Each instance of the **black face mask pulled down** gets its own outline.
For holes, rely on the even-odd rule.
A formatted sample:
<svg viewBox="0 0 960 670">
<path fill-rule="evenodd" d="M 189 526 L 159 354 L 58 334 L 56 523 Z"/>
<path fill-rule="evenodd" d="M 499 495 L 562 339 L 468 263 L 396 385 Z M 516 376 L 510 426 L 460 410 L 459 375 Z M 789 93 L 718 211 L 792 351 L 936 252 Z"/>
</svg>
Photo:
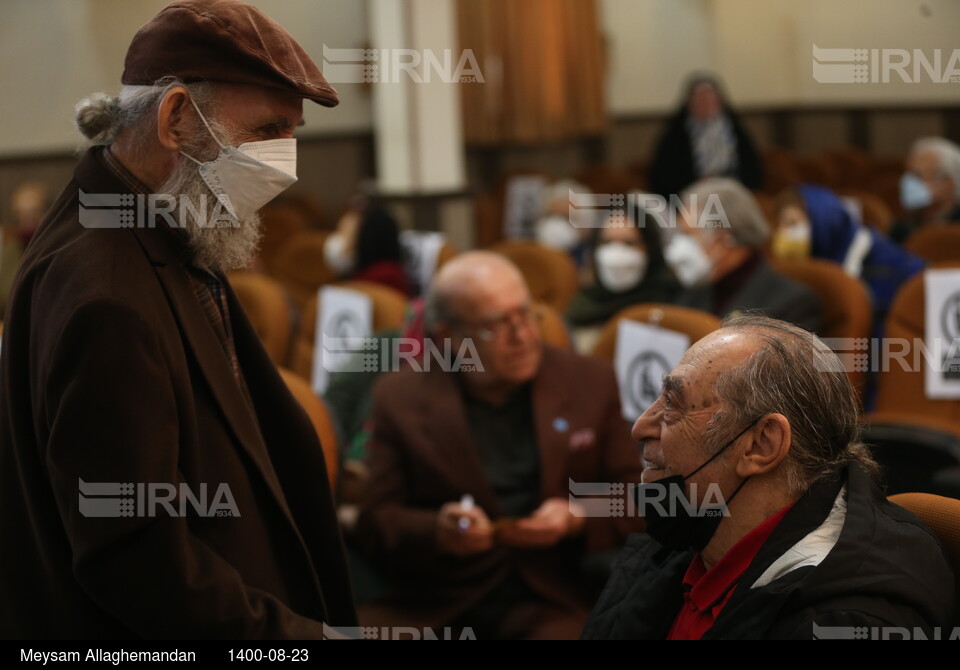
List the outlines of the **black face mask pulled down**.
<svg viewBox="0 0 960 670">
<path fill-rule="evenodd" d="M 687 480 L 708 465 L 756 424 L 759 419 L 748 426 L 694 471 L 685 476 L 679 475 L 664 478 L 652 483 L 639 485 L 636 489 L 636 503 L 646 522 L 647 533 L 667 549 L 681 551 L 692 548 L 699 552 L 705 548 L 715 533 L 727 510 L 727 506 L 739 492 L 747 480 L 743 480 L 731 496 L 714 504 L 704 504 L 697 508 L 697 499 L 690 500 L 687 496 L 684 485 Z"/>
</svg>

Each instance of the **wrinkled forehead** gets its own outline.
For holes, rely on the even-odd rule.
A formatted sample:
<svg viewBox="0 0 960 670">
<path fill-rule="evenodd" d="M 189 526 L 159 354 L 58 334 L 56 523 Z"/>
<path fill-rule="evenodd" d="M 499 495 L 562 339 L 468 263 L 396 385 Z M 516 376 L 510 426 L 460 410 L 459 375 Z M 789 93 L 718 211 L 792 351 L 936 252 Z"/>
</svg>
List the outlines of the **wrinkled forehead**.
<svg viewBox="0 0 960 670">
<path fill-rule="evenodd" d="M 530 302 L 530 293 L 522 274 L 510 265 L 486 264 L 473 268 L 469 274 L 461 278 L 459 287 L 455 288 L 454 299 L 460 308 L 474 317 L 510 312 L 526 305 Z"/>
<path fill-rule="evenodd" d="M 672 383 L 678 383 L 683 386 L 684 393 L 692 399 L 704 400 L 713 397 L 717 379 L 720 374 L 744 363 L 748 357 L 758 349 L 760 341 L 755 333 L 728 329 L 723 329 L 712 333 L 693 345 L 685 354 L 678 365 L 671 373 Z"/>
</svg>

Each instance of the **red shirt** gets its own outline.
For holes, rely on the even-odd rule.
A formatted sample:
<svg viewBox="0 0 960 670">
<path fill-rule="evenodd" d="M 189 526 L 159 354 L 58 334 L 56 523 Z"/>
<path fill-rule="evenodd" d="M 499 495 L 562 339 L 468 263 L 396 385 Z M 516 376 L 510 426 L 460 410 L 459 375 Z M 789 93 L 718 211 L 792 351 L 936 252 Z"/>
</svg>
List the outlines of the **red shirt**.
<svg viewBox="0 0 960 670">
<path fill-rule="evenodd" d="M 724 607 L 732 595 L 739 580 L 792 505 L 788 505 L 755 528 L 732 547 L 708 572 L 699 552 L 694 558 L 683 579 L 684 603 L 667 636 L 667 640 L 697 640 L 712 627 Z"/>
<path fill-rule="evenodd" d="M 393 261 L 379 261 L 357 272 L 348 279 L 352 280 L 373 282 L 393 288 L 409 298 L 411 294 L 409 283 L 401 264 Z"/>
</svg>

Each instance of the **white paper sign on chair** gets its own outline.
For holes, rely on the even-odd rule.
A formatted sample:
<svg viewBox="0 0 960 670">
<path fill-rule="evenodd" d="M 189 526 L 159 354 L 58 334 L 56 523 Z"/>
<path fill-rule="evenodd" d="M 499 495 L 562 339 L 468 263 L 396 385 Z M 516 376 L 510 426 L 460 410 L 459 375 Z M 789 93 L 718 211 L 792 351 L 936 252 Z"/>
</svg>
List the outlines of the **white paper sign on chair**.
<svg viewBox="0 0 960 670">
<path fill-rule="evenodd" d="M 928 399 L 960 399 L 960 269 L 932 269 L 925 272 L 925 357 L 925 393 Z"/>
<path fill-rule="evenodd" d="M 688 335 L 652 325 L 622 319 L 618 324 L 617 341 L 614 361 L 620 390 L 623 415 L 626 420 L 633 422 L 660 396 L 663 378 L 677 365 L 691 343 Z"/>
<path fill-rule="evenodd" d="M 371 297 L 357 291 L 331 286 L 324 286 L 319 289 L 316 331 L 311 385 L 315 393 L 322 396 L 329 384 L 330 374 L 334 372 L 361 372 L 379 369 L 379 343 L 373 336 L 373 306 Z"/>
</svg>

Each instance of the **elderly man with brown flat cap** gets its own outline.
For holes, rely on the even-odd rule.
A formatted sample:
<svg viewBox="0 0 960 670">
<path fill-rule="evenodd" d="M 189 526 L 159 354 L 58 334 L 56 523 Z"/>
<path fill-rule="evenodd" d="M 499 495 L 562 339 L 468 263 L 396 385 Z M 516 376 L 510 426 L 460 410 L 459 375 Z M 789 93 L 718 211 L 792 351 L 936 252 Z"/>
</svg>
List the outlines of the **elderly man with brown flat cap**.
<svg viewBox="0 0 960 670">
<path fill-rule="evenodd" d="M 6 316 L 0 378 L 0 622 L 2 637 L 321 638 L 325 624 L 354 626 L 355 613 L 321 448 L 310 422 L 293 399 L 258 340 L 223 274 L 249 262 L 259 240 L 257 209 L 296 180 L 295 128 L 301 123 L 303 98 L 333 107 L 339 99 L 316 66 L 288 33 L 253 7 L 229 0 L 187 0 L 170 4 L 138 32 L 129 47 L 119 97 L 95 96 L 78 105 L 78 126 L 93 142 L 27 248 Z"/>
</svg>

